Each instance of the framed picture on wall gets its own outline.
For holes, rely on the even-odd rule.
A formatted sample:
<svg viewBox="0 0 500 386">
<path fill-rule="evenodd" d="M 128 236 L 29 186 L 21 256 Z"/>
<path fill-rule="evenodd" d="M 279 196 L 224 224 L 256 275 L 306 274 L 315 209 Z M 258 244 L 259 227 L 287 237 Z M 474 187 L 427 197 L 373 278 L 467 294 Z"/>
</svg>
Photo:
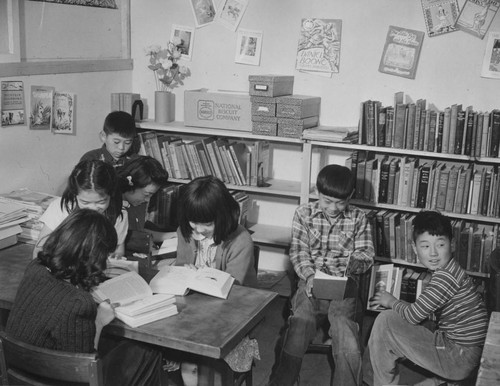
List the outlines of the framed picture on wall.
<svg viewBox="0 0 500 386">
<path fill-rule="evenodd" d="M 214 0 L 189 0 L 194 17 L 195 21 L 196 28 L 203 27 L 212 23 L 216 16 L 216 10 L 217 12 L 216 6 Z"/>
<path fill-rule="evenodd" d="M 194 28 L 187 26 L 176 25 L 174 24 L 172 28 L 170 40 L 174 42 L 174 38 L 179 38 L 181 41 L 181 45 L 177 47 L 179 47 L 181 51 L 182 55 L 182 59 L 186 60 L 191 61 L 192 52 L 194 39 Z"/>
<path fill-rule="evenodd" d="M 74 93 L 66 92 L 55 92 L 54 94 L 52 126 L 52 132 L 56 134 L 75 134 L 75 112 L 76 102 Z"/>
<path fill-rule="evenodd" d="M 500 79 L 500 32 L 491 32 L 488 34 L 488 38 L 485 50 L 482 66 L 481 76 L 487 78 L 493 78 Z"/>
<path fill-rule="evenodd" d="M 236 47 L 235 62 L 245 64 L 259 66 L 260 64 L 260 60 L 262 41 L 263 34 L 262 31 L 253 31 L 249 30 L 239 29 L 237 36 Z"/>
</svg>

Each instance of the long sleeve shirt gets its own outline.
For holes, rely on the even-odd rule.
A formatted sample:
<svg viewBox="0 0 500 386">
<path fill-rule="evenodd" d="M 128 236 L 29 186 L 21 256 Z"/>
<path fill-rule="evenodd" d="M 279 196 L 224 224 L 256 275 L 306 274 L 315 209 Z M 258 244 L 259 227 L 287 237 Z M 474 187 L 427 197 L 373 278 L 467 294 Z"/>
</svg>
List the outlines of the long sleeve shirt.
<svg viewBox="0 0 500 386">
<path fill-rule="evenodd" d="M 488 324 L 487 312 L 483 301 L 470 278 L 453 258 L 445 266 L 436 270 L 426 288 L 414 303 L 409 303 L 398 301 L 393 305 L 393 309 L 404 319 L 413 324 L 418 324 L 433 313 L 436 317 L 439 331 L 443 332 L 448 338 L 462 345 L 471 346 L 482 346 L 485 340 Z"/>
<path fill-rule="evenodd" d="M 370 227 L 365 214 L 361 209 L 349 206 L 335 218 L 331 220 L 324 213 L 317 202 L 300 205 L 296 210 L 293 221 L 290 254 L 291 263 L 300 279 L 306 280 L 315 274 L 316 269 L 326 270 L 329 274 L 337 276 L 343 275 L 347 267 L 347 275 L 364 273 L 372 266 L 375 253 L 372 240 Z"/>
</svg>

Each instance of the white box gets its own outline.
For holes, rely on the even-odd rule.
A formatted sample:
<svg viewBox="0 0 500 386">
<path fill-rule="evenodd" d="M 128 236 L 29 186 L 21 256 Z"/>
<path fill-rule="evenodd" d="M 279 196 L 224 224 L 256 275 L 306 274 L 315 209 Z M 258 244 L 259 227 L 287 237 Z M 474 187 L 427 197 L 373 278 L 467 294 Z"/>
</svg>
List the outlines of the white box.
<svg viewBox="0 0 500 386">
<path fill-rule="evenodd" d="M 186 90 L 184 96 L 184 125 L 190 126 L 216 128 L 252 132 L 250 96 L 246 92 L 216 91 L 204 89 L 198 90 Z"/>
</svg>

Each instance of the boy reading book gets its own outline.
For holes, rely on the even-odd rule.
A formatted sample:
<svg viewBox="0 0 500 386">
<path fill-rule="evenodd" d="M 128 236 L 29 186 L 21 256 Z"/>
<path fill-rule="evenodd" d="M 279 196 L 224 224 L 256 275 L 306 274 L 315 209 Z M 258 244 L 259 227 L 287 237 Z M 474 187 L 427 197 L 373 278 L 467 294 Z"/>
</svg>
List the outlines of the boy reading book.
<svg viewBox="0 0 500 386">
<path fill-rule="evenodd" d="M 270 385 L 292 385 L 298 378 L 303 357 L 309 344 L 314 338 L 321 319 L 327 319 L 330 324 L 329 334 L 332 339 L 332 352 L 335 364 L 333 385 L 359 385 L 361 370 L 361 358 L 357 323 L 353 320 L 357 309 L 363 307 L 358 298 L 358 290 L 354 275 L 364 273 L 373 265 L 374 250 L 369 223 L 363 211 L 348 204 L 354 189 L 354 177 L 348 168 L 338 165 L 327 165 L 319 172 L 316 185 L 319 195 L 319 201 L 301 205 L 296 210 L 293 221 L 290 254 L 291 262 L 299 278 L 298 288 L 292 300 L 292 311 L 287 324 L 280 356 L 270 377 Z M 349 278 L 344 296 L 334 300 L 318 299 L 314 296 L 314 276 L 318 270 L 330 275 L 343 276 L 345 272 Z"/>
<path fill-rule="evenodd" d="M 486 335 L 488 322 L 487 312 L 483 301 L 470 278 L 453 257 L 451 248 L 452 230 L 451 222 L 446 216 L 434 211 L 424 211 L 417 214 L 413 222 L 413 247 L 420 262 L 433 273 L 430 281 L 415 302 L 411 303 L 399 300 L 386 291 L 379 291 L 370 300 L 371 304 L 378 304 L 390 309 L 379 314 L 375 321 L 365 354 L 363 366 L 363 381 L 370 385 L 399 384 L 398 360 L 405 358 L 442 378 L 449 380 L 463 380 L 476 368 L 479 363 Z M 432 315 L 436 317 L 437 329 L 433 332 L 420 323 Z"/>
</svg>

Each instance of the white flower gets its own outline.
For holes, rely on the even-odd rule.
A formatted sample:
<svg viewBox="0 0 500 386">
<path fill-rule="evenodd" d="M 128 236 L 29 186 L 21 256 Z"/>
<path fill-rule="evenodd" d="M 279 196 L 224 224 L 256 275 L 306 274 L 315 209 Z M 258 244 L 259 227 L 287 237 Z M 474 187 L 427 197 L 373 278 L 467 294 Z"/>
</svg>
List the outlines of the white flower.
<svg viewBox="0 0 500 386">
<path fill-rule="evenodd" d="M 187 74 L 188 70 L 189 69 L 185 66 L 179 66 L 179 73 L 185 75 Z"/>
<path fill-rule="evenodd" d="M 180 59 L 182 54 L 181 55 L 181 51 L 177 50 L 175 50 L 172 54 L 173 58 L 176 59 Z"/>
<path fill-rule="evenodd" d="M 161 51 L 161 47 L 158 45 L 151 45 L 151 46 L 145 48 L 146 55 L 156 55 Z"/>
<path fill-rule="evenodd" d="M 167 70 L 171 68 L 173 64 L 174 63 L 170 60 L 166 58 L 162 58 L 160 59 L 159 60 L 160 65 L 161 64 L 163 68 Z"/>
<path fill-rule="evenodd" d="M 181 38 L 177 36 L 178 37 L 174 37 L 172 40 L 172 43 L 176 46 L 180 45 L 182 44 L 182 40 Z"/>
</svg>

